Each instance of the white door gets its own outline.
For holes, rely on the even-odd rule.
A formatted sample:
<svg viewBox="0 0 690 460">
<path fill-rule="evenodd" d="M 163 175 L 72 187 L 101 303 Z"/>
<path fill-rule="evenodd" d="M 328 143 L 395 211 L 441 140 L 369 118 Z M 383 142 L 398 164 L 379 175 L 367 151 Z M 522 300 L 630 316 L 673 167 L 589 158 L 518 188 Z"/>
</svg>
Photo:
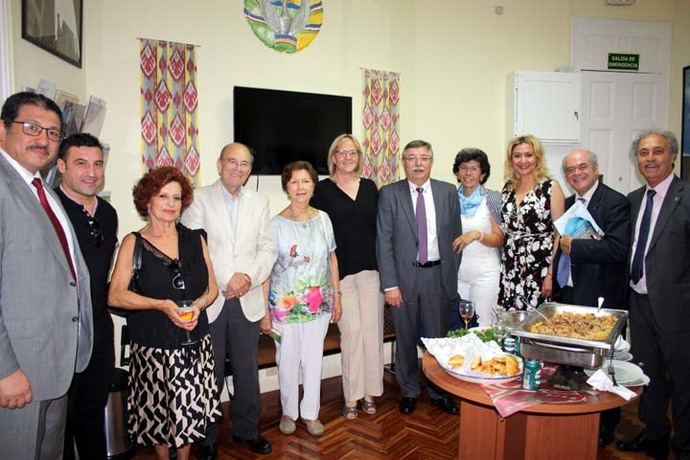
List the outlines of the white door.
<svg viewBox="0 0 690 460">
<path fill-rule="evenodd" d="M 667 83 L 662 75 L 650 74 L 583 71 L 582 76 L 582 101 L 581 138 L 582 146 L 596 153 L 599 159 L 600 172 L 604 177 L 604 183 L 625 194 L 639 187 L 643 183 L 630 152 L 631 143 L 640 132 L 649 129 L 667 129 L 668 100 L 667 93 Z"/>
</svg>

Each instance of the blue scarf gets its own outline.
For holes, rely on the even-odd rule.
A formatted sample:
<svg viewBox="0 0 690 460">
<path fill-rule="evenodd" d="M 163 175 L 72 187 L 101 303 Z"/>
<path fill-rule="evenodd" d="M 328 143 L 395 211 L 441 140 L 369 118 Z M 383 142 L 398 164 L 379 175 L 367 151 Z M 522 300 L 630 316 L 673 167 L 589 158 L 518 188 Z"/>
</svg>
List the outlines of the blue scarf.
<svg viewBox="0 0 690 460">
<path fill-rule="evenodd" d="M 457 192 L 458 193 L 459 203 L 461 211 L 461 215 L 465 215 L 470 217 L 474 215 L 478 209 L 486 193 L 484 187 L 480 185 L 474 191 L 468 198 L 464 194 L 464 187 L 460 185 Z"/>
</svg>

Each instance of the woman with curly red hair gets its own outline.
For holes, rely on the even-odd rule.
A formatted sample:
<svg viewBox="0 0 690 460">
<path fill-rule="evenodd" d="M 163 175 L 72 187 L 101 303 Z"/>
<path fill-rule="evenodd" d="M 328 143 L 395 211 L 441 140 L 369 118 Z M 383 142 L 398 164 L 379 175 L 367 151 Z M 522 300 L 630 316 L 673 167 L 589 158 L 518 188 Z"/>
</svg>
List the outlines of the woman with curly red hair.
<svg viewBox="0 0 690 460">
<path fill-rule="evenodd" d="M 132 191 L 136 210 L 149 222 L 139 231 L 128 234 L 123 240 L 112 276 L 108 300 L 110 305 L 130 310 L 127 320 L 132 343 L 128 401 L 129 427 L 131 434 L 138 444 L 154 445 L 158 458 L 167 459 L 171 447 L 177 450 L 177 459 L 189 459 L 190 444 L 203 438 L 207 425 L 220 417 L 218 389 L 214 377 L 214 360 L 205 309 L 217 296 L 218 290 L 203 232 L 190 230 L 178 223 L 181 211 L 193 201 L 193 191 L 187 179 L 174 167 L 160 167 L 145 174 Z M 133 273 L 133 261 L 137 245 L 136 258 L 140 263 L 138 271 Z M 178 305 L 190 305 L 191 316 Z"/>
</svg>

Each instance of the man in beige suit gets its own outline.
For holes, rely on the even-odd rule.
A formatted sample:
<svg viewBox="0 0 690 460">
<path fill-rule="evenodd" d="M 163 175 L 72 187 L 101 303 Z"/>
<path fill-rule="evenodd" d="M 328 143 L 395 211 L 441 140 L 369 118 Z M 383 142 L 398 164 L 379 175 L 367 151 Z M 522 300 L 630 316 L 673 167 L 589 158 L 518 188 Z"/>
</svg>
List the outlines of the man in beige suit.
<svg viewBox="0 0 690 460">
<path fill-rule="evenodd" d="M 202 228 L 208 233 L 208 245 L 218 284 L 223 292 L 207 310 L 216 363 L 216 379 L 221 389 L 225 372 L 225 356 L 229 355 L 234 387 L 234 396 L 232 404 L 232 421 L 233 441 L 248 445 L 254 452 L 265 454 L 271 452 L 271 444 L 261 436 L 258 430 L 260 410 L 257 356 L 260 322 L 267 313 L 261 286 L 269 276 L 276 258 L 272 232 L 268 224 L 269 216 L 268 198 L 254 191 L 243 187 L 251 171 L 253 157 L 247 147 L 237 142 L 224 147 L 216 164 L 220 179 L 213 184 L 195 191 L 194 201 L 182 216 L 182 223 L 192 229 Z M 215 459 L 217 454 L 218 424 L 208 428 L 202 451 L 201 459 Z"/>
<path fill-rule="evenodd" d="M 92 325 L 89 274 L 69 220 L 56 195 L 42 182 L 39 171 L 55 159 L 61 137 L 61 111 L 53 101 L 43 96 L 22 92 L 9 97 L 2 107 L 0 136 L 0 458 L 13 460 L 36 459 L 61 459 L 63 451 L 67 392 L 75 372 L 81 372 L 89 362 L 92 345 Z"/>
</svg>

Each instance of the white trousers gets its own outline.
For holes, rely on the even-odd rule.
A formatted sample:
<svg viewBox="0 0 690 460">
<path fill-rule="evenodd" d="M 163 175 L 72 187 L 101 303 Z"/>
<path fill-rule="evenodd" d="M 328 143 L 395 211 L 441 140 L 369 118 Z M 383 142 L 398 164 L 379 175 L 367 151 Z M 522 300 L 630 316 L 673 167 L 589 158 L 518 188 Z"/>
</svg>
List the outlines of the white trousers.
<svg viewBox="0 0 690 460">
<path fill-rule="evenodd" d="M 492 310 L 497 304 L 499 290 L 500 274 L 500 265 L 496 261 L 495 253 L 489 258 L 480 257 L 475 259 L 463 256 L 460 268 L 458 274 L 458 293 L 462 299 L 470 300 L 474 302 L 476 312 L 479 317 L 478 322 L 480 327 L 491 326 L 493 313 Z"/>
<path fill-rule="evenodd" d="M 383 391 L 383 296 L 380 292 L 378 271 L 366 270 L 345 277 L 340 283 L 343 313 L 338 325 L 341 335 L 341 359 L 343 392 L 345 401 L 357 401 L 366 396 L 381 396 Z"/>
<path fill-rule="evenodd" d="M 323 314 L 315 320 L 303 323 L 285 324 L 272 323 L 274 327 L 282 333 L 281 343 L 276 343 L 276 354 L 282 411 L 283 415 L 295 420 L 301 415 L 304 420 L 317 420 L 320 408 L 320 392 L 324 341 L 331 315 Z M 303 399 L 299 402 L 299 393 L 300 373 L 303 386 Z"/>
</svg>

